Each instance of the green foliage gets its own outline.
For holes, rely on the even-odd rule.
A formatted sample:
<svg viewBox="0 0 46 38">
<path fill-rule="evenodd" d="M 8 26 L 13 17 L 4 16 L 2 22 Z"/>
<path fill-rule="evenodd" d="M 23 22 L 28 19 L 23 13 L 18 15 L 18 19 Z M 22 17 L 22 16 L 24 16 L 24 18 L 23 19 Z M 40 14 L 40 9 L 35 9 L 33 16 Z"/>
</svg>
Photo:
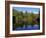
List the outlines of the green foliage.
<svg viewBox="0 0 46 38">
<path fill-rule="evenodd" d="M 37 17 L 38 17 L 38 14 L 33 14 L 33 12 L 29 13 L 27 11 L 24 13 L 21 11 L 13 10 L 13 16 L 17 17 L 16 18 L 16 24 L 15 22 L 16 27 L 22 26 L 21 27 L 25 24 L 26 25 L 32 25 L 32 26 L 36 23 L 32 20 Z M 19 24 L 18 22 L 19 20 Z M 13 18 L 13 20 L 14 20 L 14 19 Z M 21 21 L 21 22 L 20 23 L 20 21 Z M 39 24 L 39 23 L 38 22 L 38 24 Z"/>
</svg>

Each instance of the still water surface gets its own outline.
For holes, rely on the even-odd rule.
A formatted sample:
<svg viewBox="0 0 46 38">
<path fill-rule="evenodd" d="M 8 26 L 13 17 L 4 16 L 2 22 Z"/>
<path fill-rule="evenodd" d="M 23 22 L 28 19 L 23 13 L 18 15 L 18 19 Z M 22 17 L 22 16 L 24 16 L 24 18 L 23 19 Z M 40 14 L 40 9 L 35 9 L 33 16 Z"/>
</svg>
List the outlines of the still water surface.
<svg viewBox="0 0 46 38">
<path fill-rule="evenodd" d="M 40 30 L 40 26 L 38 25 L 33 25 L 35 26 L 29 25 L 25 26 L 27 25 L 23 25 L 23 27 L 18 27 L 14 30 Z"/>
</svg>

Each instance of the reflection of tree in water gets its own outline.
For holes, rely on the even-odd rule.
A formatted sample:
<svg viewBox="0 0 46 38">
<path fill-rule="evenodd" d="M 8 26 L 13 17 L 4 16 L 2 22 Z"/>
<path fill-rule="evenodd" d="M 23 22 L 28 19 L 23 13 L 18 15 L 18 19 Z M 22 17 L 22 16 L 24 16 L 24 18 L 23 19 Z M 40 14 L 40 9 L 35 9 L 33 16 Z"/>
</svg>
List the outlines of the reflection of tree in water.
<svg viewBox="0 0 46 38">
<path fill-rule="evenodd" d="M 15 29 L 16 27 L 23 27 L 24 24 L 26 27 L 25 28 L 27 27 L 27 25 L 32 25 L 32 26 L 36 24 L 39 24 L 40 23 L 40 16 L 39 15 L 33 14 L 33 12 L 32 13 L 29 13 L 26 10 L 25 13 L 24 13 L 21 11 L 21 12 L 17 12 L 18 13 L 14 12 L 14 14 L 13 14 L 13 27 Z M 40 13 L 40 12 L 39 13 Z M 38 17 L 37 16 L 38 16 Z M 37 18 L 36 17 L 37 17 Z M 37 23 L 36 23 L 37 22 Z"/>
</svg>

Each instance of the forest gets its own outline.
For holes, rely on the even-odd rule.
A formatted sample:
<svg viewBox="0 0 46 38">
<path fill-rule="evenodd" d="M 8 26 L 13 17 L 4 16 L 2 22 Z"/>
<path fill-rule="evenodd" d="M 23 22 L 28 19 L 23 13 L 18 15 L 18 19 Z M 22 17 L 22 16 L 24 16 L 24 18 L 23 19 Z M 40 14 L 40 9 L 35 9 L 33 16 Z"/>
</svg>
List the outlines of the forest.
<svg viewBox="0 0 46 38">
<path fill-rule="evenodd" d="M 23 27 L 23 25 L 28 26 L 28 25 L 32 26 L 36 25 L 34 24 L 41 25 L 39 24 L 41 23 L 36 20 L 35 19 L 39 18 L 40 20 L 40 18 L 39 14 L 34 14 L 33 12 L 29 13 L 26 11 L 25 12 L 25 13 L 21 11 L 15 10 L 13 8 L 13 23 L 14 27 L 13 25 L 14 28 L 21 27 Z"/>
</svg>

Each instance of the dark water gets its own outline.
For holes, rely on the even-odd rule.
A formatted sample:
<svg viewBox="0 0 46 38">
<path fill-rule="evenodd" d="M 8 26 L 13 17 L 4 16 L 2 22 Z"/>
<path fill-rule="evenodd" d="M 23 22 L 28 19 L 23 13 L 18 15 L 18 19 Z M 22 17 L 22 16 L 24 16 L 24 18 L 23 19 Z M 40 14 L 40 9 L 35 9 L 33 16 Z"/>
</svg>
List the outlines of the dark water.
<svg viewBox="0 0 46 38">
<path fill-rule="evenodd" d="M 17 30 L 40 30 L 40 26 L 38 25 L 30 26 L 32 25 L 26 25 L 28 26 L 24 25 L 22 26 L 24 27 L 18 27 L 14 29 Z"/>
</svg>

